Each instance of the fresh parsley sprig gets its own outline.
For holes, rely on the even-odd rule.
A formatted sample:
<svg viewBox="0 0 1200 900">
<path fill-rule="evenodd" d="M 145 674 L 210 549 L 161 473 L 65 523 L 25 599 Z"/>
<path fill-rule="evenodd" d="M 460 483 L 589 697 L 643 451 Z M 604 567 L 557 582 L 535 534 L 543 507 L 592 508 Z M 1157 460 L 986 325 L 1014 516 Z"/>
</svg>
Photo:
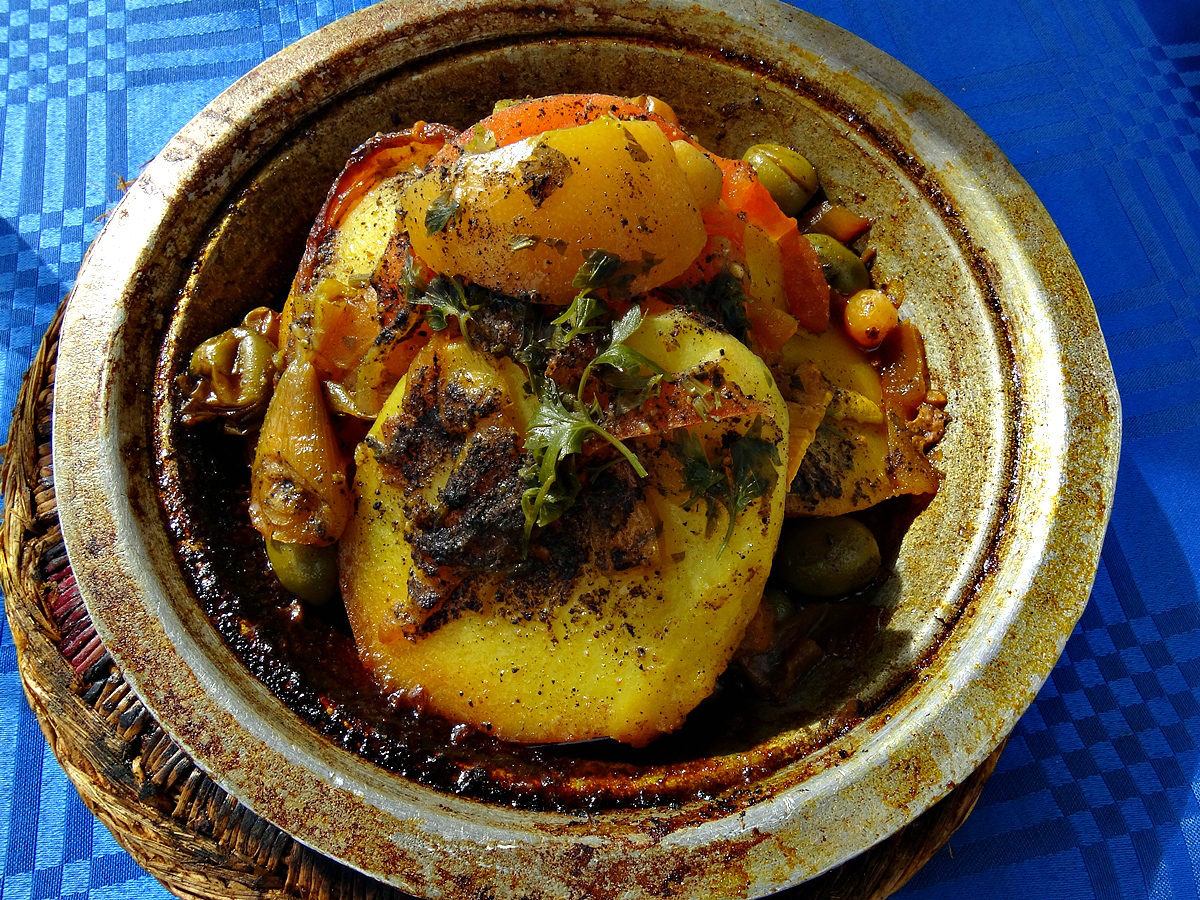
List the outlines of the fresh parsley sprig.
<svg viewBox="0 0 1200 900">
<path fill-rule="evenodd" d="M 471 297 L 473 290 L 456 278 L 438 274 L 429 283 L 423 292 L 415 298 L 415 302 L 429 307 L 426 313 L 426 320 L 433 330 L 441 331 L 446 328 L 450 317 L 457 319 L 463 338 L 469 342 L 467 324 L 472 314 L 482 306 L 482 299 Z"/>
<path fill-rule="evenodd" d="M 570 394 L 561 394 L 551 388 L 540 398 L 541 402 L 528 427 L 525 442 L 526 449 L 533 456 L 534 464 L 525 474 L 529 486 L 522 494 L 522 508 L 525 515 L 524 537 L 527 544 L 534 525 L 545 526 L 556 520 L 574 501 L 579 491 L 578 473 L 570 457 L 581 453 L 585 440 L 594 435 L 608 441 L 630 464 L 640 478 L 649 474 L 635 454 L 623 443 L 596 422 L 600 410 L 597 403 L 587 406 Z"/>
<path fill-rule="evenodd" d="M 732 464 L 731 480 L 732 492 L 732 505 L 735 516 L 745 509 L 753 502 L 766 495 L 775 485 L 781 460 L 776 443 L 762 437 L 762 416 L 757 416 L 746 433 L 734 441 L 730 449 Z"/>
<path fill-rule="evenodd" d="M 678 429 L 670 447 L 681 463 L 684 485 L 691 490 L 691 495 L 682 506 L 689 510 L 702 500 L 705 504 L 707 519 L 707 534 L 711 535 L 716 526 L 720 509 L 724 507 L 728 520 L 727 529 L 719 552 L 723 552 L 732 536 L 735 520 L 751 503 L 767 494 L 775 485 L 780 459 L 776 445 L 762 437 L 762 419 L 757 415 L 750 428 L 729 445 L 727 458 L 711 461 L 700 440 L 692 431 Z"/>
<path fill-rule="evenodd" d="M 642 309 L 636 305 L 631 307 L 612 327 L 608 343 L 586 366 L 581 376 L 576 396 L 582 401 L 585 387 L 594 367 L 603 364 L 615 368 L 625 376 L 626 389 L 645 391 L 653 380 L 656 384 L 666 372 L 662 367 L 641 353 L 626 345 L 626 341 L 639 327 L 643 319 Z M 640 384 L 636 384 L 632 379 L 637 377 L 641 369 L 648 370 L 651 374 L 643 378 Z"/>
<path fill-rule="evenodd" d="M 431 237 L 441 232 L 461 214 L 460 202 L 455 197 L 451 186 L 432 201 L 426 212 L 424 223 L 426 228 L 427 237 Z"/>
<path fill-rule="evenodd" d="M 556 327 L 550 342 L 557 348 L 563 348 L 578 336 L 599 331 L 603 326 L 594 323 L 608 313 L 608 307 L 601 298 L 587 290 L 582 290 L 564 312 L 550 323 Z"/>
<path fill-rule="evenodd" d="M 617 255 L 601 249 L 594 249 L 587 252 L 583 263 L 573 278 L 572 285 L 583 292 L 604 289 L 613 297 L 624 297 L 628 295 L 630 286 L 635 278 L 652 270 L 659 260 L 651 254 L 644 254 L 641 260 L 626 260 Z"/>
<path fill-rule="evenodd" d="M 572 280 L 572 286 L 582 291 L 595 290 L 612 286 L 625 264 L 619 256 L 600 249 L 595 249 L 587 252 L 583 263 Z"/>
<path fill-rule="evenodd" d="M 602 327 L 598 322 L 610 312 L 607 305 L 594 291 L 621 282 L 626 264 L 617 256 L 601 251 L 591 251 L 572 282 L 579 292 L 569 307 L 550 323 L 554 328 L 548 339 L 531 341 L 515 355 L 527 371 L 530 385 L 540 402 L 527 430 L 525 445 L 534 462 L 523 474 L 527 487 L 522 496 L 526 546 L 534 526 L 544 527 L 559 518 L 576 500 L 581 486 L 576 460 L 588 438 L 596 436 L 611 444 L 641 478 L 649 474 L 634 452 L 598 423 L 601 412 L 598 400 L 584 401 L 584 390 L 595 366 L 607 365 L 618 371 L 623 389 L 647 391 L 647 385 L 658 382 L 666 370 L 624 343 L 642 323 L 641 307 L 633 306 L 612 325 L 606 344 L 584 369 L 575 393 L 564 392 L 543 374 L 549 347 L 563 348 L 578 336 L 599 331 Z"/>
</svg>

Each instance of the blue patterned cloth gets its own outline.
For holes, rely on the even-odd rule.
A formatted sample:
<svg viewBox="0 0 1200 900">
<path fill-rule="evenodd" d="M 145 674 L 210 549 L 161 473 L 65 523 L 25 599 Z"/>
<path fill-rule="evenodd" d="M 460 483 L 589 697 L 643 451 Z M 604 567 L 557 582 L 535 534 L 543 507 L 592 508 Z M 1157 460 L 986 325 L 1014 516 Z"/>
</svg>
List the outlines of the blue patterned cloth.
<svg viewBox="0 0 1200 900">
<path fill-rule="evenodd" d="M 970 821 L 899 896 L 911 900 L 973 897 L 1196 898 L 1200 867 L 1200 607 L 1197 596 L 1200 525 L 1188 484 L 1200 471 L 1200 3 L 1194 0 L 806 0 L 802 6 L 855 32 L 912 67 L 967 111 L 1001 147 L 1041 197 L 1064 234 L 1094 295 L 1124 401 L 1125 442 L 1115 509 L 1091 603 L 1052 677 L 1018 726 Z M 118 198 L 118 176 L 130 177 L 204 104 L 253 65 L 308 32 L 364 4 L 355 0 L 0 0 L 0 148 L 0 425 L 5 429 L 22 375 L 104 212 Z M 4 628 L 0 644 L 0 898 L 160 899 L 169 895 L 127 857 L 83 806 L 48 750 L 21 693 L 11 635 Z"/>
</svg>

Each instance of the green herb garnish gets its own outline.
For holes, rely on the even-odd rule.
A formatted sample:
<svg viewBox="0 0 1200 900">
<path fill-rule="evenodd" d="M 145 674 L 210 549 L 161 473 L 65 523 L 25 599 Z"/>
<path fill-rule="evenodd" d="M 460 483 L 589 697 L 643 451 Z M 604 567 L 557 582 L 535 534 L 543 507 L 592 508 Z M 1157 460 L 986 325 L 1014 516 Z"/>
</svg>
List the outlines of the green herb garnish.
<svg viewBox="0 0 1200 900">
<path fill-rule="evenodd" d="M 664 369 L 641 353 L 626 345 L 625 341 L 635 332 L 642 322 L 643 314 L 640 306 L 633 306 L 613 325 L 608 345 L 588 363 L 580 379 L 577 395 L 582 401 L 584 388 L 594 367 L 601 364 L 612 366 L 625 375 L 627 380 L 632 376 L 636 376 L 640 369 L 647 369 L 650 373 L 636 388 L 644 391 L 651 380 L 660 379 L 665 373 Z"/>
<path fill-rule="evenodd" d="M 749 322 L 745 309 L 747 298 L 740 281 L 726 270 L 708 282 L 696 285 L 687 285 L 669 289 L 669 293 L 678 301 L 721 323 L 735 337 L 743 341 L 749 330 Z"/>
<path fill-rule="evenodd" d="M 677 429 L 672 450 L 681 461 L 684 485 L 691 490 L 691 495 L 683 505 L 685 509 L 690 509 L 698 502 L 702 500 L 708 503 L 709 531 L 713 528 L 715 517 L 715 506 L 708 502 L 710 497 L 719 498 L 727 493 L 728 479 L 723 465 L 710 463 L 703 445 L 694 433 L 685 429 Z"/>
<path fill-rule="evenodd" d="M 581 291 L 592 290 L 608 287 L 623 267 L 623 262 L 620 257 L 603 250 L 596 249 L 588 252 L 583 263 L 573 278 L 572 285 Z"/>
<path fill-rule="evenodd" d="M 457 319 L 463 338 L 469 342 L 467 323 L 472 313 L 480 308 L 482 301 L 473 302 L 470 296 L 470 290 L 456 278 L 439 275 L 431 280 L 422 294 L 416 298 L 415 302 L 429 307 L 426 313 L 426 320 L 433 330 L 440 331 L 447 327 L 449 316 Z"/>
<path fill-rule="evenodd" d="M 464 155 L 473 155 L 492 151 L 498 148 L 497 142 L 494 133 L 480 124 L 476 124 L 472 129 L 471 136 L 463 146 Z"/>
<path fill-rule="evenodd" d="M 397 285 L 403 290 L 405 302 L 409 304 L 415 304 L 419 302 L 420 296 L 424 291 L 426 286 L 423 276 L 410 249 L 406 247 L 404 251 L 402 269 Z"/>
<path fill-rule="evenodd" d="M 774 487 L 781 462 L 776 443 L 762 438 L 762 417 L 757 415 L 749 430 L 733 443 L 730 450 L 732 461 L 732 505 L 736 515 L 748 507 L 751 503 L 767 494 Z"/>
<path fill-rule="evenodd" d="M 708 535 L 715 529 L 720 507 L 724 508 L 728 517 L 727 530 L 719 552 L 723 552 L 731 537 L 735 520 L 751 503 L 767 494 L 775 484 L 780 458 L 775 444 L 761 437 L 762 419 L 757 415 L 749 430 L 728 445 L 728 459 L 710 461 L 702 443 L 691 431 L 679 429 L 670 447 L 681 462 L 684 485 L 691 490 L 691 495 L 683 505 L 689 511 L 697 502 L 705 502 Z"/>
<path fill-rule="evenodd" d="M 525 439 L 525 449 L 533 455 L 534 465 L 525 471 L 526 481 L 530 486 L 523 492 L 521 503 L 525 518 L 524 538 L 527 544 L 534 525 L 543 526 L 555 521 L 574 501 L 579 489 L 577 472 L 570 457 L 580 454 L 586 439 L 594 435 L 605 439 L 621 453 L 640 477 L 649 474 L 634 453 L 597 423 L 595 418 L 599 413 L 599 406 L 594 402 L 590 408 L 569 394 L 563 396 L 551 388 L 541 399 L 541 404 L 530 422 Z"/>
<path fill-rule="evenodd" d="M 556 328 L 550 342 L 556 347 L 566 347 L 575 337 L 600 330 L 602 326 L 593 323 L 608 313 L 608 307 L 601 298 L 585 289 L 578 294 L 564 312 L 551 322 Z"/>
<path fill-rule="evenodd" d="M 660 261 L 651 254 L 645 253 L 641 260 L 624 260 L 620 256 L 601 249 L 587 251 L 583 263 L 574 277 L 571 285 L 581 290 L 593 290 L 606 289 L 613 297 L 623 297 L 628 295 L 630 286 L 634 279 L 647 273 Z"/>
<path fill-rule="evenodd" d="M 425 215 L 425 224 L 427 235 L 431 237 L 443 231 L 461 212 L 460 204 L 453 196 L 453 187 L 447 189 L 432 201 Z"/>
<path fill-rule="evenodd" d="M 616 255 L 600 251 L 590 251 L 572 282 L 579 292 L 568 308 L 552 321 L 553 331 L 547 339 L 531 338 L 514 356 L 526 369 L 530 387 L 541 402 L 526 431 L 525 446 L 534 462 L 522 472 L 527 487 L 522 496 L 526 547 L 533 527 L 549 525 L 576 501 L 581 485 L 576 459 L 588 437 L 597 436 L 607 440 L 626 459 L 640 478 L 648 473 L 631 449 L 597 423 L 601 410 L 597 399 L 588 404 L 583 395 L 594 368 L 600 364 L 615 370 L 604 378 L 618 395 L 636 394 L 639 404 L 661 382 L 666 370 L 625 343 L 641 324 L 643 316 L 640 306 L 633 306 L 611 326 L 607 342 L 584 369 L 575 393 L 564 392 L 544 374 L 552 348 L 563 348 L 576 337 L 602 330 L 599 321 L 610 312 L 607 304 L 593 291 L 630 281 L 621 273 L 631 267 Z"/>
<path fill-rule="evenodd" d="M 565 240 L 554 238 L 545 238 L 530 234 L 516 234 L 509 239 L 509 249 L 515 251 L 533 248 L 540 244 L 548 247 L 563 255 L 568 245 Z"/>
<path fill-rule="evenodd" d="M 679 383 L 686 387 L 693 407 L 703 420 L 708 420 L 713 409 L 719 404 L 720 400 L 716 389 L 710 384 L 704 383 L 693 374 L 685 374 Z"/>
<path fill-rule="evenodd" d="M 506 98 L 498 100 L 493 104 L 492 116 L 505 109 L 529 102 L 530 96 L 523 98 Z"/>
</svg>

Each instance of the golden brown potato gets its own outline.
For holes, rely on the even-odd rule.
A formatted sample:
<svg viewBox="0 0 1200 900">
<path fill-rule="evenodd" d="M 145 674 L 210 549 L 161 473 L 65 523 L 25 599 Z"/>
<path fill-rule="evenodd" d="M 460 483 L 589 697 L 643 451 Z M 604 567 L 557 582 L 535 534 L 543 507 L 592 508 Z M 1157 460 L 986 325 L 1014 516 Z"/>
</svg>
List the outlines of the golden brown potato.
<svg viewBox="0 0 1200 900">
<path fill-rule="evenodd" d="M 440 337 L 418 358 L 387 404 L 357 458 L 357 511 L 341 543 L 342 590 L 361 657 L 387 692 L 398 692 L 454 721 L 469 722 L 507 740 L 527 742 L 573 741 L 608 736 L 639 746 L 679 726 L 689 711 L 713 690 L 759 604 L 782 522 L 788 435 L 786 407 L 765 365 L 745 347 L 676 310 L 648 316 L 626 344 L 652 358 L 669 373 L 687 373 L 717 366 L 731 384 L 724 389 L 759 402 L 761 437 L 775 446 L 771 485 L 730 522 L 728 509 L 717 504 L 710 524 L 707 502 L 692 503 L 673 436 L 644 436 L 631 445 L 650 474 L 638 497 L 658 524 L 654 562 L 617 569 L 590 552 L 577 567 L 559 564 L 579 547 L 568 527 L 535 536 L 527 560 L 489 573 L 482 568 L 456 582 L 455 564 L 421 572 L 427 548 L 421 524 L 435 498 L 447 505 L 455 481 L 470 472 L 472 448 L 503 446 L 506 433 L 525 434 L 532 407 L 516 365 L 472 349 L 458 337 Z M 750 415 L 712 418 L 689 429 L 710 460 L 718 460 L 730 442 L 755 427 Z M 502 475 L 512 459 L 501 455 L 487 469 L 501 486 L 486 509 L 512 509 Z M 438 396 L 455 400 L 431 410 L 423 393 L 435 368 L 443 383 Z M 397 432 L 395 423 L 436 419 L 445 424 L 440 437 L 412 428 Z M 504 551 L 489 545 L 472 548 L 481 561 Z M 443 538 L 454 530 L 452 517 L 441 520 Z M 413 482 L 423 483 L 422 502 L 414 502 Z M 431 450 L 441 444 L 447 451 L 431 463 Z"/>
<path fill-rule="evenodd" d="M 901 419 L 894 410 L 887 410 L 880 372 L 841 329 L 830 329 L 819 336 L 802 330 L 785 345 L 775 372 L 819 372 L 828 389 L 823 398 L 809 374 L 804 380 L 793 376 L 791 382 L 805 381 L 792 395 L 787 394 L 792 420 L 794 469 L 786 505 L 788 515 L 837 516 L 865 509 L 893 497 L 905 494 L 933 493 L 937 488 L 937 476 L 925 454 L 944 429 L 944 416 L 925 435 L 918 424 Z M 797 438 L 806 433 L 812 441 L 797 462 Z"/>
<path fill-rule="evenodd" d="M 655 123 L 604 118 L 580 126 L 553 131 L 488 152 L 465 156 L 450 166 L 436 167 L 405 189 L 403 224 L 416 255 L 436 272 L 458 276 L 509 295 L 535 294 L 552 303 L 568 304 L 579 290 L 572 282 L 590 251 L 601 250 L 625 261 L 626 289 L 632 294 L 644 293 L 679 275 L 693 262 L 707 241 L 697 201 L 667 137 Z"/>
</svg>

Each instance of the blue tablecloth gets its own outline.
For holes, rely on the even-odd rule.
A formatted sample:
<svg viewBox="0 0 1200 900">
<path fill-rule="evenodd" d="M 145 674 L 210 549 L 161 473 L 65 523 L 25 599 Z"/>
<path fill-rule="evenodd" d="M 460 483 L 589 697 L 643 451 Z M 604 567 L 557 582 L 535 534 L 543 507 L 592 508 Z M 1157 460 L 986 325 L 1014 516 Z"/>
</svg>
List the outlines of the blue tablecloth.
<svg viewBox="0 0 1200 900">
<path fill-rule="evenodd" d="M 1123 398 L 1125 437 L 1116 504 L 1091 602 L 1050 680 L 1018 726 L 969 823 L 900 894 L 909 900 L 959 897 L 1195 898 L 1200 870 L 1200 604 L 1197 597 L 1200 533 L 1194 494 L 1200 426 L 1200 7 L 1196 0 L 803 0 L 800 5 L 859 34 L 923 75 L 970 114 L 1009 156 L 1058 221 L 1095 299 Z M 0 426 L 5 429 L 23 371 L 124 177 L 131 177 L 204 104 L 249 68 L 293 40 L 364 4 L 352 0 L 0 0 L 0 78 L 4 89 L 0 120 Z M 83 806 L 47 748 L 21 693 L 11 634 L 4 628 L 0 647 L 0 898 L 164 898 L 167 893 L 133 864 Z"/>
</svg>

